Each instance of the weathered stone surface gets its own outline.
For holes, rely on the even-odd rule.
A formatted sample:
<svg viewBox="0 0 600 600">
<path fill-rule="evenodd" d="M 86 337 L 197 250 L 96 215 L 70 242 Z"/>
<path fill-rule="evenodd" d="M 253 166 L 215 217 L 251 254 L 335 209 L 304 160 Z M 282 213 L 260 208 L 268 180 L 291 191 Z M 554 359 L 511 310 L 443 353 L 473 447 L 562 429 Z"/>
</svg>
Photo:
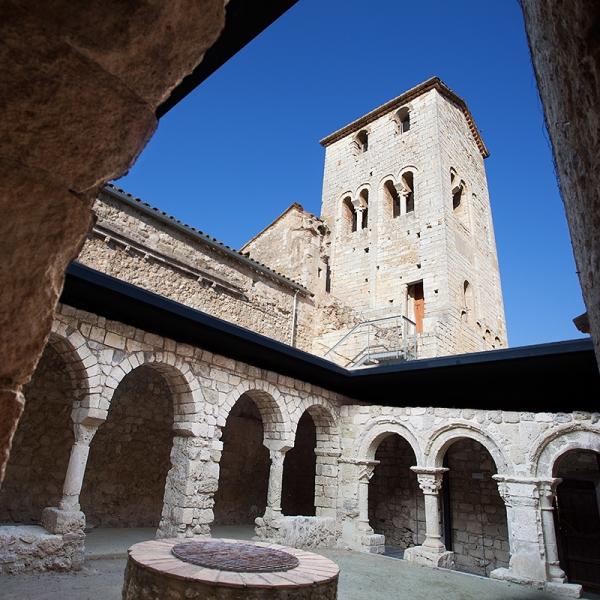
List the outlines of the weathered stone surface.
<svg viewBox="0 0 600 600">
<path fill-rule="evenodd" d="M 0 526 L 0 574 L 14 574 L 37 571 L 58 571 L 79 570 L 83 564 L 84 556 L 84 533 L 69 533 L 65 535 L 50 534 L 44 528 L 37 526 L 20 526 Z"/>
<path fill-rule="evenodd" d="M 57 507 L 46 507 L 42 513 L 42 526 L 49 532 L 57 534 L 78 533 L 83 533 L 86 523 L 85 513 L 78 511 L 70 511 L 62 510 Z"/>
<path fill-rule="evenodd" d="M 578 273 L 587 310 L 597 357 L 600 362 L 600 225 L 600 171 L 597 167 L 600 163 L 600 45 L 600 5 L 594 0 L 579 0 L 572 2 L 565 0 L 521 0 L 531 54 L 544 111 L 546 124 L 551 140 L 561 193 L 565 207 Z"/>
<path fill-rule="evenodd" d="M 65 267 L 76 254 L 91 223 L 90 200 L 99 184 L 122 174 L 130 167 L 156 127 L 155 109 L 174 87 L 202 58 L 205 51 L 214 43 L 224 25 L 224 0 L 182 0 L 176 3 L 145 3 L 94 2 L 83 8 L 67 2 L 54 3 L 51 10 L 44 4 L 6 0 L 2 5 L 0 63 L 3 67 L 4 84 L 1 96 L 4 117 L 0 125 L 0 206 L 3 217 L 0 230 L 3 267 L 0 277 L 2 314 L 0 340 L 4 358 L 0 378 L 1 400 L 0 421 L 0 482 L 19 413 L 18 391 L 32 373 L 50 329 L 51 317 L 62 287 Z"/>
</svg>

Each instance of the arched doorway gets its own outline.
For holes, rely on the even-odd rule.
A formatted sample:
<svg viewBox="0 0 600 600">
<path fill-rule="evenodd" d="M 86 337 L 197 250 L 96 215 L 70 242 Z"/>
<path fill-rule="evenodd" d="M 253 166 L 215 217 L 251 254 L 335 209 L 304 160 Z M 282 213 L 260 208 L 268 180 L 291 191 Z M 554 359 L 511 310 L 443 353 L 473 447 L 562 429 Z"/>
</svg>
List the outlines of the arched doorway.
<svg viewBox="0 0 600 600">
<path fill-rule="evenodd" d="M 425 531 L 424 500 L 418 484 L 417 477 L 410 467 L 415 466 L 417 462 L 414 451 L 408 442 L 398 434 L 391 434 L 382 440 L 375 452 L 375 460 L 379 462 L 369 483 L 368 496 L 369 522 L 375 533 L 385 535 L 386 552 L 395 555 L 407 548 L 422 543 Z"/>
<path fill-rule="evenodd" d="M 230 411 L 222 431 L 223 448 L 220 461 L 218 489 L 214 497 L 214 525 L 253 525 L 255 518 L 263 515 L 267 504 L 267 496 L 270 467 L 270 458 L 268 449 L 264 445 L 264 426 L 262 416 L 251 392 L 246 392 L 239 398 Z"/>
<path fill-rule="evenodd" d="M 43 509 L 49 506 L 57 506 L 61 497 L 71 449 L 74 439 L 71 411 L 77 398 L 76 389 L 80 387 L 73 379 L 74 375 L 64 358 L 68 350 L 62 340 L 52 337 L 44 351 L 31 380 L 24 388 L 25 404 L 24 411 L 14 438 L 9 462 L 7 466 L 5 479 L 0 490 L 0 523 L 36 524 L 40 522 Z"/>
<path fill-rule="evenodd" d="M 124 376 L 113 394 L 106 422 L 101 425 L 92 441 L 80 501 L 82 510 L 86 515 L 88 527 L 116 527 L 120 528 L 145 527 L 158 528 L 162 511 L 166 478 L 171 465 L 170 456 L 173 439 L 173 422 L 174 398 L 165 375 L 152 365 L 142 365 Z"/>
<path fill-rule="evenodd" d="M 315 451 L 317 443 L 317 431 L 314 421 L 309 412 L 305 410 L 298 423 L 294 446 L 285 454 L 282 484 L 282 514 L 290 516 L 302 515 L 307 517 L 316 515 L 315 504 L 315 493 L 316 459 Z"/>
<path fill-rule="evenodd" d="M 497 483 L 491 477 L 497 473 L 495 462 L 488 450 L 477 440 L 462 438 L 452 443 L 445 452 L 444 464 L 449 470 L 445 475 L 442 489 L 443 521 L 444 540 L 446 548 L 453 551 L 457 570 L 484 576 L 489 576 L 494 569 L 508 566 L 509 556 L 509 547 L 506 508 L 498 490 Z"/>
<path fill-rule="evenodd" d="M 572 450 L 559 457 L 554 466 L 554 476 L 563 479 L 557 488 L 555 517 L 556 521 L 555 527 L 559 553 L 560 565 L 570 582 L 582 584 L 587 589 L 600 592 L 600 453 L 589 450 Z"/>
</svg>

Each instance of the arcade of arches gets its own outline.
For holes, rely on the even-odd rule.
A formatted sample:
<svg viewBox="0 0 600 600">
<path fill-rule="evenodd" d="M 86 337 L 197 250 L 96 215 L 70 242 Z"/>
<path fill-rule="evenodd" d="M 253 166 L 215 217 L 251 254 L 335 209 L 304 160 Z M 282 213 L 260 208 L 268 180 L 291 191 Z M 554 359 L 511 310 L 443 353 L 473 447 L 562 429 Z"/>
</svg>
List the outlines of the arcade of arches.
<svg viewBox="0 0 600 600">
<path fill-rule="evenodd" d="M 368 552 L 397 552 L 410 560 L 577 594 L 579 584 L 594 587 L 600 553 L 582 557 L 581 547 L 592 548 L 591 534 L 600 523 L 598 505 L 600 430 L 598 415 L 585 413 L 565 415 L 356 404 L 352 399 L 306 383 L 265 371 L 83 312 L 61 307 L 47 348 L 26 391 L 28 400 L 0 496 L 0 571 L 79 568 L 84 558 L 85 533 L 95 527 L 155 527 L 158 536 L 209 536 L 213 524 L 252 525 L 259 537 L 287 544 L 307 546 L 332 545 Z M 583 514 L 587 528 L 579 526 Z"/>
</svg>

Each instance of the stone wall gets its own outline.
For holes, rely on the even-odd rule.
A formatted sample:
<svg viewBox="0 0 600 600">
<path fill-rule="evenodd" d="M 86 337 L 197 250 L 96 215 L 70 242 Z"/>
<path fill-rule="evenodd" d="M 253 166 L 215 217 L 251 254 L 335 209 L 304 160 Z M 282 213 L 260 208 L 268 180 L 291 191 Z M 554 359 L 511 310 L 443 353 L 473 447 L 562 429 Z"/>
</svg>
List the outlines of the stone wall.
<svg viewBox="0 0 600 600">
<path fill-rule="evenodd" d="M 95 230 L 86 242 L 78 258 L 81 263 L 128 282 L 285 343 L 291 342 L 295 288 L 281 283 L 242 262 L 234 252 L 219 252 L 196 238 L 182 232 L 123 202 L 107 188 L 100 195 L 93 208 L 98 218 Z M 297 297 L 296 344 L 299 348 L 310 350 L 312 343 L 312 322 L 314 315 L 314 305 L 308 293 L 299 293 Z"/>
<path fill-rule="evenodd" d="M 417 477 L 409 468 L 416 465 L 416 457 L 407 442 L 397 435 L 392 435 L 381 442 L 375 454 L 375 459 L 381 463 L 375 467 L 372 479 L 369 484 L 369 522 L 376 533 L 385 535 L 386 546 L 403 549 L 423 542 L 425 529 L 425 522 L 423 496 L 417 482 Z"/>
<path fill-rule="evenodd" d="M 326 254 L 326 228 L 319 218 L 303 209 L 300 204 L 293 204 L 273 222 L 240 249 L 241 253 L 246 253 L 279 272 L 300 283 L 318 295 L 325 291 L 326 265 L 323 259 Z"/>
<path fill-rule="evenodd" d="M 600 172 L 597 166 L 600 161 L 600 63 L 598 59 L 600 7 L 595 0 L 580 0 L 576 2 L 528 0 L 521 0 L 526 29 L 537 82 L 544 110 L 545 120 L 551 142 L 561 193 L 565 207 L 579 278 L 588 314 L 597 357 L 600 362 L 600 286 L 598 282 L 600 237 Z"/>
<path fill-rule="evenodd" d="M 7 468 L 5 480 L 0 491 L 0 523 L 5 522 L 36 524 L 41 521 L 42 511 L 47 506 L 57 505 L 60 500 L 71 448 L 74 440 L 71 415 L 75 398 L 66 365 L 52 345 L 47 345 L 32 379 L 25 387 L 26 407 L 15 436 L 13 448 Z"/>
<path fill-rule="evenodd" d="M 81 506 L 86 515 L 88 527 L 157 527 L 161 516 L 166 478 L 170 465 L 170 456 L 173 434 L 173 396 L 164 378 L 150 368 L 143 366 L 125 377 L 114 394 L 106 422 L 100 426 L 91 444 L 87 472 L 81 496 Z"/>
<path fill-rule="evenodd" d="M 491 477 L 497 472 L 493 460 L 488 451 L 478 442 L 471 440 L 460 440 L 451 445 L 447 452 L 448 477 L 451 527 L 452 533 L 452 549 L 455 554 L 454 560 L 457 570 L 488 576 L 495 568 L 508 566 L 509 553 L 506 508 L 499 494 L 497 484 Z"/>
</svg>

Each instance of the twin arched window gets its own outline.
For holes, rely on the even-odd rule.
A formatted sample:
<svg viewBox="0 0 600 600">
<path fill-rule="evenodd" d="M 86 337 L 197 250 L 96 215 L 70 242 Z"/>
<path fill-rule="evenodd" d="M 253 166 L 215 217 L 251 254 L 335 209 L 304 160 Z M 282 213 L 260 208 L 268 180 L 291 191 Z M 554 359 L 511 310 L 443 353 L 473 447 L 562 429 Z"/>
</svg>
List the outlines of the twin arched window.
<svg viewBox="0 0 600 600">
<path fill-rule="evenodd" d="M 400 183 L 396 184 L 390 179 L 384 182 L 383 189 L 383 193 L 386 205 L 391 213 L 391 217 L 395 218 L 415 211 L 415 184 L 413 171 L 405 171 L 400 178 Z"/>
<path fill-rule="evenodd" d="M 351 233 L 355 232 L 359 229 L 366 229 L 368 226 L 368 211 L 369 193 L 367 188 L 364 188 L 358 195 L 359 200 L 357 209 L 350 196 L 346 196 L 343 201 L 343 219 L 345 223 L 345 230 Z"/>
</svg>

